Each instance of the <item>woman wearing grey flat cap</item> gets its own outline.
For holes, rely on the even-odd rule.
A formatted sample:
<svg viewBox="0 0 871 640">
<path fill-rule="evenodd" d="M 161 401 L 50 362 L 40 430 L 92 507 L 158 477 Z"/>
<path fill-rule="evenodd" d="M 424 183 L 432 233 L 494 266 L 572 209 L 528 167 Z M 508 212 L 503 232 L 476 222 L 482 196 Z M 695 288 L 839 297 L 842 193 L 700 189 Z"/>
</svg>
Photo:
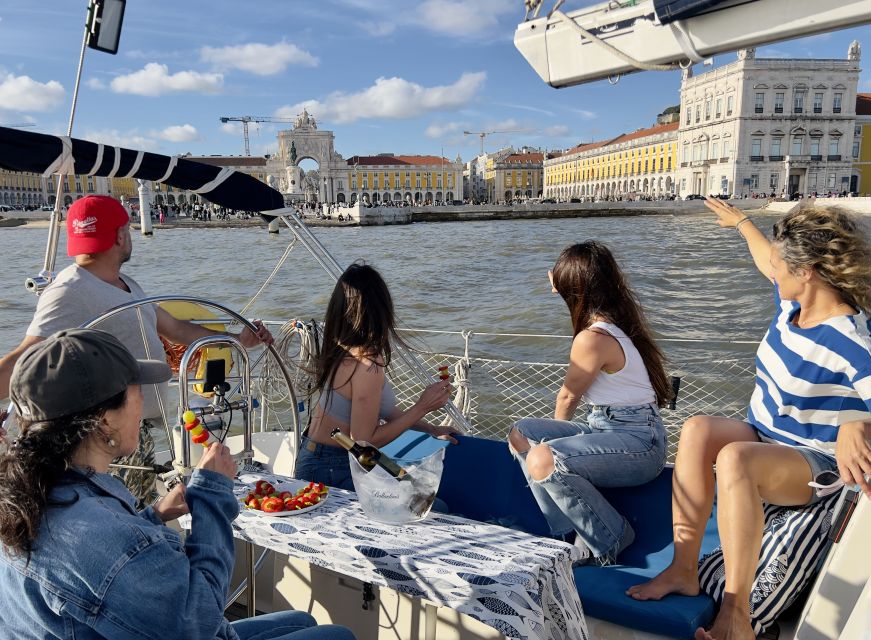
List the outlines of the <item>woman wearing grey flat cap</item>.
<svg viewBox="0 0 871 640">
<path fill-rule="evenodd" d="M 111 461 L 136 449 L 143 401 L 142 386 L 167 381 L 171 373 L 166 363 L 135 359 L 113 335 L 89 328 L 57 332 L 28 349 L 15 364 L 9 390 L 19 418 L 20 432 L 0 456 L 0 597 L 0 626 L 4 636 L 21 640 L 74 637 L 80 640 L 166 638 L 246 640 L 345 640 L 354 638 L 344 627 L 318 626 L 308 613 L 289 611 L 230 623 L 222 616 L 234 560 L 231 523 L 240 507 L 232 492 L 236 466 L 226 447 L 214 442 L 203 456 L 186 487 L 179 486 L 158 503 L 137 513 L 133 496 L 120 481 L 107 473 Z M 190 512 L 193 530 L 185 541 L 163 523 Z"/>
</svg>

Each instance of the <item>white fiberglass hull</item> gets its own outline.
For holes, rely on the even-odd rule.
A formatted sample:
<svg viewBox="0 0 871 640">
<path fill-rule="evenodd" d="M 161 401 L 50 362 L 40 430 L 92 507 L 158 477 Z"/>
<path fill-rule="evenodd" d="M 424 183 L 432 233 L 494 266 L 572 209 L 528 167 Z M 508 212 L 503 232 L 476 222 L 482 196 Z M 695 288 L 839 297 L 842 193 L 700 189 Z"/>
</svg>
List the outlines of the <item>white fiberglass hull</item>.
<svg viewBox="0 0 871 640">
<path fill-rule="evenodd" d="M 608 2 L 566 13 L 568 18 L 637 61 L 647 64 L 674 64 L 686 61 L 688 45 L 698 53 L 698 60 L 722 53 L 871 22 L 871 0 L 764 0 L 742 3 L 664 26 L 656 19 L 652 0 L 641 0 L 623 8 L 610 8 L 618 3 Z M 582 36 L 556 13 L 549 18 L 541 17 L 518 24 L 514 38 L 515 46 L 544 81 L 554 87 L 564 87 L 625 74 L 640 70 Z M 685 31 L 685 44 L 681 44 L 681 31 Z"/>
</svg>

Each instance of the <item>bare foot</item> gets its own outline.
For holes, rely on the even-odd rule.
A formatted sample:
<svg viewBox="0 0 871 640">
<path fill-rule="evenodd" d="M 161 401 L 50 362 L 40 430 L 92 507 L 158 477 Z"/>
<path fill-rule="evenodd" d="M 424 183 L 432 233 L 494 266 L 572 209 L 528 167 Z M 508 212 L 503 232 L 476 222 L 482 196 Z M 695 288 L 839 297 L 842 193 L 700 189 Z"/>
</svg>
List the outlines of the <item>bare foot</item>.
<svg viewBox="0 0 871 640">
<path fill-rule="evenodd" d="M 756 635 L 753 630 L 750 621 L 749 613 L 745 610 L 740 610 L 735 607 L 722 607 L 716 618 L 712 627 L 707 631 L 702 628 L 697 629 L 694 636 L 695 640 L 756 640 Z"/>
<path fill-rule="evenodd" d="M 634 599 L 642 601 L 651 600 L 658 600 L 671 593 L 690 596 L 698 595 L 700 590 L 697 571 L 694 569 L 690 571 L 684 571 L 670 566 L 650 581 L 630 587 L 625 593 Z"/>
</svg>

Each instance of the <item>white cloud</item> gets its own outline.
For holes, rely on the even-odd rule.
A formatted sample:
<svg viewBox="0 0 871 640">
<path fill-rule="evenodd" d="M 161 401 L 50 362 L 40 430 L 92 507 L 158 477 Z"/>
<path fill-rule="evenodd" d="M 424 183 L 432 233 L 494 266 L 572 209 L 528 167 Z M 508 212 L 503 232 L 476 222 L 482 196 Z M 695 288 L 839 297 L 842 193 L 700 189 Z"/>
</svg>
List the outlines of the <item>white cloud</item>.
<svg viewBox="0 0 871 640">
<path fill-rule="evenodd" d="M 117 77 L 113 79 L 110 86 L 113 92 L 147 96 L 157 96 L 172 92 L 187 92 L 218 93 L 223 85 L 223 75 L 219 73 L 201 73 L 193 71 L 181 71 L 171 75 L 166 65 L 155 63 L 147 63 L 143 69 L 127 75 Z"/>
<path fill-rule="evenodd" d="M 65 90 L 59 82 L 52 80 L 42 83 L 24 75 L 16 76 L 11 73 L 4 76 L 0 74 L 0 109 L 22 112 L 31 111 L 50 111 L 61 104 L 65 95 Z"/>
<path fill-rule="evenodd" d="M 195 127 L 189 124 L 177 125 L 170 126 L 157 133 L 152 134 L 161 139 L 172 142 L 185 142 L 199 139 L 200 135 Z"/>
<path fill-rule="evenodd" d="M 288 65 L 298 65 L 312 67 L 319 65 L 319 60 L 315 56 L 291 43 L 282 42 L 272 45 L 253 43 L 219 48 L 209 47 L 203 47 L 200 52 L 201 59 L 223 69 L 237 69 L 263 76 L 276 74 L 285 70 Z"/>
<path fill-rule="evenodd" d="M 151 151 L 156 151 L 159 146 L 158 142 L 151 137 L 141 134 L 136 129 L 125 132 L 122 132 L 116 129 L 106 129 L 102 130 L 90 130 L 85 132 L 82 138 L 91 141 L 108 145 Z"/>
<path fill-rule="evenodd" d="M 592 111 L 584 109 L 577 109 L 571 108 L 568 110 L 584 119 L 593 119 L 597 117 L 596 113 Z"/>
<path fill-rule="evenodd" d="M 395 23 L 380 21 L 365 21 L 360 24 L 360 27 L 371 36 L 376 37 L 383 37 L 391 34 L 395 32 L 397 27 Z"/>
<path fill-rule="evenodd" d="M 242 130 L 241 124 L 234 122 L 228 122 L 220 124 L 219 129 L 223 133 L 235 135 L 241 134 Z"/>
<path fill-rule="evenodd" d="M 412 10 L 409 10 L 407 0 L 379 0 L 370 2 L 365 0 L 341 0 L 342 3 L 357 11 L 361 11 L 372 15 L 372 19 L 359 23 L 363 30 L 373 35 L 388 35 L 400 27 L 413 26 L 444 35 L 464 38 L 484 36 L 494 40 L 494 34 L 503 34 L 505 25 L 500 25 L 499 20 L 505 16 L 516 14 L 517 9 L 512 3 L 505 0 L 427 0 Z"/>
<path fill-rule="evenodd" d="M 428 126 L 425 131 L 425 135 L 430 138 L 437 139 L 442 138 L 449 134 L 453 134 L 459 132 L 466 127 L 462 123 L 456 122 L 443 123 L 445 124 L 433 123 Z"/>
<path fill-rule="evenodd" d="M 318 119 L 334 123 L 347 123 L 366 118 L 402 119 L 419 116 L 429 112 L 461 108 L 473 100 L 486 79 L 486 72 L 466 72 L 452 85 L 425 87 L 398 77 L 377 79 L 373 85 L 356 93 L 334 92 L 322 100 L 310 100 L 290 106 L 280 108 L 275 114 L 280 117 L 293 117 L 305 108 Z"/>
<path fill-rule="evenodd" d="M 104 82 L 97 78 L 92 77 L 88 79 L 85 83 L 87 87 L 97 90 L 101 90 L 107 88 Z"/>
<path fill-rule="evenodd" d="M 500 15 L 516 10 L 508 3 L 497 0 L 426 0 L 417 10 L 414 14 L 418 19 L 418 24 L 430 30 L 448 35 L 465 36 L 492 33 L 496 32 L 498 28 Z"/>
<path fill-rule="evenodd" d="M 565 125 L 556 125 L 554 126 L 548 127 L 543 130 L 544 135 L 551 137 L 566 137 L 569 133 L 569 127 Z"/>
</svg>

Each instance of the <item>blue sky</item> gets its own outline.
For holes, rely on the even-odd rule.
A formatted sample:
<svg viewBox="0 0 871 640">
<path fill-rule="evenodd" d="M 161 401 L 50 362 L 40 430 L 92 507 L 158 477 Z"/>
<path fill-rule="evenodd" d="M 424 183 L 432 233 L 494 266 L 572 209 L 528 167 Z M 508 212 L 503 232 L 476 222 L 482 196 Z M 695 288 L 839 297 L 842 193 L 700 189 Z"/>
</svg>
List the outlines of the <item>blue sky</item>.
<svg viewBox="0 0 871 640">
<path fill-rule="evenodd" d="M 490 151 L 506 144 L 561 148 L 650 125 L 659 111 L 678 102 L 679 74 L 651 72 L 626 76 L 615 87 L 604 81 L 555 91 L 541 81 L 513 46 L 513 31 L 523 16 L 522 0 L 257 0 L 128 0 L 119 53 L 114 56 L 91 50 L 87 51 L 73 136 L 170 154 L 243 154 L 241 126 L 219 123 L 220 116 L 293 116 L 307 105 L 323 129 L 335 131 L 336 150 L 347 158 L 355 154 L 442 154 L 467 160 L 479 152 L 479 137 L 462 135 L 462 131 L 521 130 L 517 133 L 487 136 L 484 147 Z M 66 132 L 87 0 L 4 0 L 0 7 L 0 124 L 35 123 L 29 130 L 59 134 Z M 843 57 L 854 38 L 866 45 L 865 64 L 871 66 L 871 26 L 781 43 L 758 50 L 759 57 Z M 250 125 L 252 155 L 274 152 L 276 124 Z M 871 91 L 871 71 L 860 79 L 860 90 Z M 593 3 L 568 0 L 566 10 Z M 716 58 L 717 65 L 733 60 L 734 53 Z"/>
</svg>

